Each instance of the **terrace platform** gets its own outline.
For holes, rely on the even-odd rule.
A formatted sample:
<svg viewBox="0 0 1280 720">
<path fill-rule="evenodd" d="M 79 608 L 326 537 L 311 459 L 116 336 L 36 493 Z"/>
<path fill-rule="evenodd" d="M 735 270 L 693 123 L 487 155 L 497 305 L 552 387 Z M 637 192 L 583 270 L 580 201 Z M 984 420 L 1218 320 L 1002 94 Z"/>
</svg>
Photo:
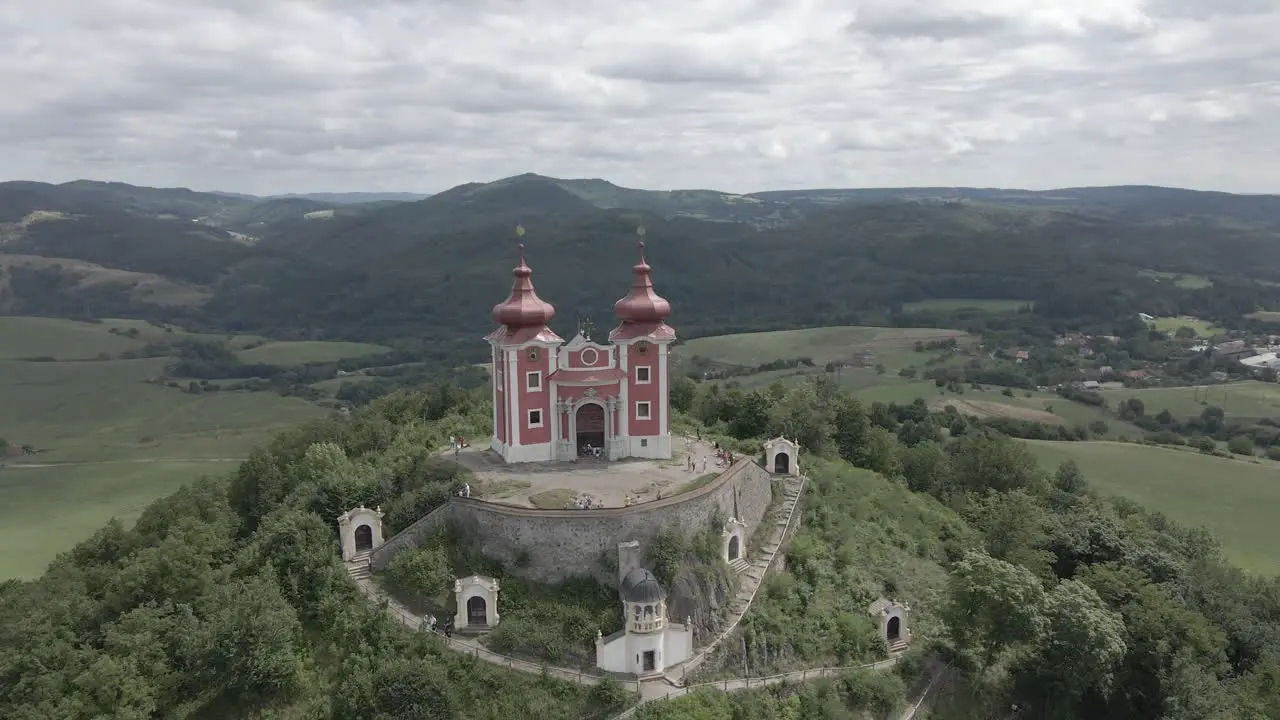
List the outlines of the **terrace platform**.
<svg viewBox="0 0 1280 720">
<path fill-rule="evenodd" d="M 589 501 L 591 507 L 619 507 L 664 498 L 693 489 L 690 485 L 697 479 L 709 474 L 722 472 L 729 467 L 717 465 L 716 453 L 711 444 L 690 438 L 672 437 L 673 458 L 669 460 L 628 459 L 612 462 L 595 458 L 581 458 L 576 462 L 506 463 L 489 448 L 468 447 L 457 454 L 456 461 L 474 474 L 471 489 L 471 498 L 521 507 L 559 508 L 574 509 L 580 501 Z M 692 455 L 696 467 L 689 471 L 686 460 Z M 444 457 L 453 458 L 453 452 L 447 452 Z M 702 470 L 705 457 L 707 470 Z"/>
</svg>

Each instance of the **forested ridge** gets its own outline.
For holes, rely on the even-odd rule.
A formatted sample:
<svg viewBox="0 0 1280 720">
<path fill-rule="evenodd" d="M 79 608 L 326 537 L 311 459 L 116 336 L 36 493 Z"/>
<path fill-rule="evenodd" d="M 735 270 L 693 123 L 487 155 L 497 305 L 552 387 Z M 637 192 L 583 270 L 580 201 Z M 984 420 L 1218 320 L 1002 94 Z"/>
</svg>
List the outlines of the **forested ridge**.
<svg viewBox="0 0 1280 720">
<path fill-rule="evenodd" d="M 906 594 L 915 607 L 920 645 L 966 672 L 974 713 L 1017 701 L 1029 707 L 1029 718 L 1267 718 L 1280 711 L 1280 583 L 1230 568 L 1207 532 L 1185 529 L 1131 503 L 1092 496 L 1079 470 L 1067 464 L 1051 476 L 1041 472 L 1020 443 L 951 412 L 931 413 L 924 404 L 867 406 L 820 379 L 789 390 L 780 387 L 748 392 L 705 383 L 674 392 L 680 422 L 750 453 L 760 437 L 787 430 L 807 449 L 812 481 L 802 533 L 788 550 L 787 576 L 769 584 L 744 623 L 743 649 L 756 672 L 850 660 L 876 652 L 861 619 L 868 594 Z M 354 505 L 383 506 L 392 533 L 444 501 L 458 476 L 434 454 L 451 433 L 482 438 L 488 431 L 488 393 L 440 386 L 381 397 L 348 418 L 334 417 L 278 436 L 226 479 L 205 479 L 149 506 L 133 529 L 114 522 L 58 560 L 40 580 L 0 584 L 0 716 L 18 718 L 164 717 L 583 718 L 608 716 L 628 701 L 615 684 L 592 689 L 504 671 L 452 653 L 428 636 L 407 631 L 361 598 L 339 562 L 333 517 Z M 800 718 L 844 719 L 856 707 L 896 708 L 905 687 L 848 680 L 831 690 L 772 690 L 725 702 L 697 699 L 644 707 L 642 717 L 722 718 L 730 704 L 753 717 L 788 709 Z M 902 548 L 939 568 L 934 586 L 869 563 L 866 547 Z M 873 501 L 859 472 L 884 478 L 884 500 Z M 874 501 L 883 519 L 854 510 Z M 928 586 L 928 604 L 911 596 Z M 954 710 L 940 717 L 982 717 Z"/>
<path fill-rule="evenodd" d="M 417 202 L 334 205 L 331 219 L 305 220 L 326 204 L 306 199 L 250 199 L 180 191 L 93 184 L 0 183 L 0 251 L 80 259 L 197 284 L 209 294 L 207 302 L 168 304 L 148 301 L 110 282 L 78 283 L 68 270 L 11 268 L 9 282 L 0 281 L 0 307 L 8 313 L 145 317 L 203 330 L 394 343 L 444 367 L 483 359 L 474 338 L 486 332 L 490 307 L 506 295 L 516 254 L 515 225 L 523 224 L 536 286 L 560 311 L 554 327 L 570 336 L 583 315 L 607 325 L 613 300 L 625 293 L 636 254 L 636 227 L 644 225 L 656 285 L 676 310 L 672 320 L 682 337 L 833 324 L 970 326 L 990 320 L 902 311 L 905 303 L 928 298 L 1014 299 L 1032 306 L 1025 325 L 1054 331 L 1110 325 L 1137 312 L 1171 316 L 1185 314 L 1236 326 L 1253 310 L 1280 307 L 1280 214 L 1275 199 L 1155 188 L 1085 188 L 1049 195 L 1019 191 L 912 189 L 763 194 L 753 199 L 705 191 L 663 193 L 619 188 L 603 181 L 568 181 L 525 174 L 489 184 L 468 184 Z M 1151 270 L 1207 277 L 1211 285 L 1190 289 L 1143 273 Z M 37 210 L 62 212 L 65 218 L 19 223 Z M 235 241 L 228 230 L 252 235 L 252 242 Z"/>
</svg>

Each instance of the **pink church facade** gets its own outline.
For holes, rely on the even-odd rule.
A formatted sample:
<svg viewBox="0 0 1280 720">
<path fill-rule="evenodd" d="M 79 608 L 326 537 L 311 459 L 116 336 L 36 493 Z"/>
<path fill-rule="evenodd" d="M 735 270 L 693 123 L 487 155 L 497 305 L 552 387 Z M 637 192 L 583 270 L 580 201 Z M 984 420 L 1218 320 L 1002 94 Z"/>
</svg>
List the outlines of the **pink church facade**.
<svg viewBox="0 0 1280 720">
<path fill-rule="evenodd" d="M 492 310 L 499 327 L 484 338 L 490 343 L 494 430 L 490 447 L 509 463 L 564 461 L 597 454 L 613 461 L 628 458 L 669 459 L 671 455 L 668 357 L 676 332 L 665 322 L 671 311 L 670 304 L 655 293 L 641 243 L 641 259 L 634 267 L 631 291 L 614 305 L 619 324 L 610 334 L 608 343 L 597 343 L 581 331 L 567 343 L 547 326 L 556 310 L 536 295 L 531 278 L 532 272 L 521 255 L 510 296 Z"/>
</svg>

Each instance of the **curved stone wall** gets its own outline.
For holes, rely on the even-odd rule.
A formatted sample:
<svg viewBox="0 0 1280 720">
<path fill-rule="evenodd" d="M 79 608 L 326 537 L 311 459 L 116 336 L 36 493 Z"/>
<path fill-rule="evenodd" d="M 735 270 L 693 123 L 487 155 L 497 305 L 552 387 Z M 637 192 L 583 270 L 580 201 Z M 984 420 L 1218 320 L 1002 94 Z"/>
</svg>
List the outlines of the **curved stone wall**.
<svg viewBox="0 0 1280 720">
<path fill-rule="evenodd" d="M 446 518 L 462 539 L 487 556 L 503 561 L 515 572 L 536 581 L 551 583 L 576 575 L 592 575 L 611 585 L 618 579 L 602 562 L 602 558 L 616 556 L 618 543 L 636 539 L 645 547 L 652 538 L 665 530 L 679 530 L 686 533 L 704 528 L 717 511 L 724 519 L 735 516 L 746 524 L 748 538 L 761 521 L 772 499 L 771 475 L 750 459 L 744 458 L 708 485 L 690 492 L 629 507 L 582 510 L 544 510 L 491 503 L 471 498 L 452 497 L 438 521 Z M 414 526 L 393 538 L 373 558 L 375 567 L 381 568 L 400 550 L 417 544 Z"/>
</svg>

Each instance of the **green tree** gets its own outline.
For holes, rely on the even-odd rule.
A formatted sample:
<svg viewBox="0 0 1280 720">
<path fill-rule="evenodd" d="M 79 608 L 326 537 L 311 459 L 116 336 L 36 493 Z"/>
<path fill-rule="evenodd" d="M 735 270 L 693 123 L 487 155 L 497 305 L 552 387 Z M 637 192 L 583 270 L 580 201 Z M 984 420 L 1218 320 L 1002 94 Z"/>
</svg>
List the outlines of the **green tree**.
<svg viewBox="0 0 1280 720">
<path fill-rule="evenodd" d="M 688 413 L 692 410 L 697 391 L 697 384 L 691 379 L 681 375 L 672 381 L 669 398 L 671 405 L 675 410 Z"/>
<path fill-rule="evenodd" d="M 977 491 L 992 489 L 1003 492 L 1023 487 L 1034 492 L 1041 490 L 1045 481 L 1037 461 L 1030 453 L 1025 443 L 992 433 L 967 433 L 955 441 L 950 447 L 955 482 L 959 489 Z"/>
<path fill-rule="evenodd" d="M 841 458 L 856 465 L 863 465 L 865 461 L 865 448 L 868 438 L 869 424 L 866 412 L 861 402 L 848 393 L 840 393 L 835 401 L 833 416 L 833 438 L 837 451 Z"/>
<path fill-rule="evenodd" d="M 1112 686 L 1115 670 L 1126 654 L 1125 627 L 1120 616 L 1106 607 L 1096 591 L 1084 583 L 1066 579 L 1050 590 L 1045 599 L 1035 653 L 1030 660 L 1030 669 L 1044 692 L 1043 707 L 1054 716 L 1066 719 L 1081 716 L 1076 708 L 1086 693 L 1095 692 L 1104 697 Z"/>
<path fill-rule="evenodd" d="M 1005 493 L 988 493 L 969 505 L 965 512 L 966 519 L 984 534 L 985 550 L 991 557 L 1025 567 L 1041 578 L 1053 579 L 1052 566 L 1054 555 L 1045 549 L 1048 536 L 1045 527 L 1046 514 L 1036 498 L 1020 489 Z"/>
<path fill-rule="evenodd" d="M 1254 441 L 1248 435 L 1237 435 L 1228 440 L 1228 450 L 1233 454 L 1254 456 Z"/>
<path fill-rule="evenodd" d="M 261 697 L 292 689 L 297 682 L 301 667 L 298 644 L 302 628 L 293 608 L 286 602 L 275 582 L 269 578 L 259 576 L 221 585 L 201 602 L 202 625 L 190 642 L 200 660 L 199 668 L 208 678 L 233 696 Z"/>
<path fill-rule="evenodd" d="M 1077 463 L 1073 460 L 1067 460 L 1059 465 L 1054 474 L 1053 484 L 1058 490 L 1072 494 L 1081 494 L 1087 487 L 1087 483 Z"/>
<path fill-rule="evenodd" d="M 985 671 L 1006 653 L 1027 643 L 1035 637 L 1045 594 L 1040 582 L 1029 570 L 981 553 L 967 552 L 951 571 L 940 613 L 956 649 L 976 654 L 980 670 Z"/>
</svg>

